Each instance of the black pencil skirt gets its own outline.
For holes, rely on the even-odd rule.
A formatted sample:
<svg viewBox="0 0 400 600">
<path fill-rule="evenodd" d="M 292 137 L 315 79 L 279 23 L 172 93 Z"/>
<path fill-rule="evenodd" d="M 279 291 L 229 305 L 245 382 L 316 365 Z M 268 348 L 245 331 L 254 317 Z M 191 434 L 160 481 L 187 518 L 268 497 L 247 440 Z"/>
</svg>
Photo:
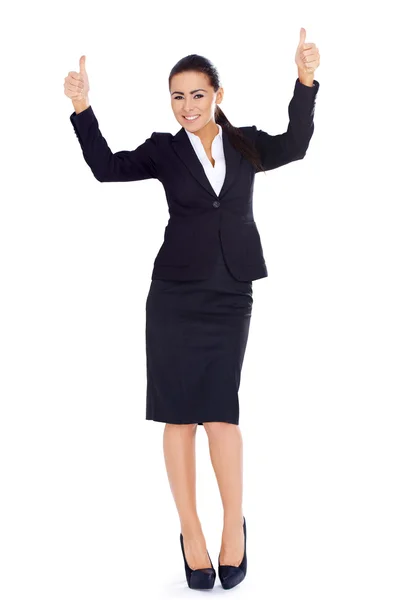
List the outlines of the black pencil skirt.
<svg viewBox="0 0 400 600">
<path fill-rule="evenodd" d="M 248 338 L 253 302 L 252 281 L 238 281 L 231 274 L 225 262 L 220 244 L 212 276 L 207 280 L 180 281 L 170 280 L 152 280 L 146 302 L 146 349 L 147 375 L 146 420 L 160 421 L 166 423 L 184 424 L 217 421 L 239 424 L 239 390 L 242 365 Z"/>
</svg>

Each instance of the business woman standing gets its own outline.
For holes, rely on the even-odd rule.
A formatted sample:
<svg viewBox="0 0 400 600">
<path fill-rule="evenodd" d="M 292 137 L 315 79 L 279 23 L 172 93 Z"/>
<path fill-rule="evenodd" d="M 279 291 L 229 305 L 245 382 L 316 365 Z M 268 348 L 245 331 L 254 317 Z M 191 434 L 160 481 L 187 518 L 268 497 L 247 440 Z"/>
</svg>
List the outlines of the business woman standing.
<svg viewBox="0 0 400 600">
<path fill-rule="evenodd" d="M 198 55 L 187 55 L 174 66 L 168 80 L 172 111 L 181 128 L 176 135 L 156 132 L 135 150 L 112 153 L 100 131 L 97 119 L 88 99 L 89 84 L 84 55 L 80 60 L 80 72 L 70 72 L 64 81 L 65 94 L 73 101 L 74 111 L 70 118 L 86 161 L 98 182 L 133 181 L 157 177 L 164 187 L 170 215 L 163 242 L 155 260 L 146 306 L 146 336 L 147 382 L 146 419 L 164 422 L 163 448 L 168 477 L 180 520 L 180 542 L 188 585 L 193 589 L 213 588 L 216 574 L 208 552 L 196 506 L 195 481 L 195 436 L 198 424 L 204 426 L 208 436 L 211 461 L 216 475 L 224 510 L 224 519 L 218 566 L 219 578 L 224 589 L 230 589 L 242 581 L 247 573 L 246 524 L 242 509 L 243 481 L 242 464 L 243 446 L 239 423 L 238 393 L 253 304 L 252 281 L 268 275 L 259 234 L 252 214 L 253 175 L 304 158 L 314 129 L 314 107 L 319 84 L 313 77 L 319 62 L 319 51 L 315 44 L 305 42 L 306 31 L 301 27 L 295 60 L 299 72 L 290 106 L 288 131 L 275 137 L 255 127 L 233 127 L 220 108 L 224 92 L 216 69 L 208 59 Z"/>
</svg>

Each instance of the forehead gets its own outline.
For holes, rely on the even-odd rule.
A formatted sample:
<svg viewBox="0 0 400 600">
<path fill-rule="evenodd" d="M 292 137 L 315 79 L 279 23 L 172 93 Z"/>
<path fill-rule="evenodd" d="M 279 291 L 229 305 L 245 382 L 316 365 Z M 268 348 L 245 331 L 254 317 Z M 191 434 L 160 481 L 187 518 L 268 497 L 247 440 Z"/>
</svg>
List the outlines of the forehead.
<svg viewBox="0 0 400 600">
<path fill-rule="evenodd" d="M 208 78 L 204 73 L 193 71 L 187 71 L 174 75 L 171 79 L 171 91 L 177 89 L 181 91 L 188 91 L 192 90 L 196 88 L 206 88 L 206 89 L 211 87 L 209 83 Z"/>
</svg>

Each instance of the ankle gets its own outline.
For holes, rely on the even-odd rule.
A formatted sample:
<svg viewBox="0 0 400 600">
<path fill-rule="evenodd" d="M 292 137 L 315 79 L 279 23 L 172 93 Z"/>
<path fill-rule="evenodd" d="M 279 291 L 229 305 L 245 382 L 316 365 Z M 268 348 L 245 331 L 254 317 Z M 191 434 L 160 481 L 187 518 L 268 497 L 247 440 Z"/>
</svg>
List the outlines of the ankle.
<svg viewBox="0 0 400 600">
<path fill-rule="evenodd" d="M 243 516 L 243 512 L 241 509 L 240 511 L 227 513 L 224 514 L 223 524 L 224 528 L 228 529 L 233 527 L 234 528 L 239 526 L 242 527 L 244 521 Z"/>
<path fill-rule="evenodd" d="M 200 521 L 195 518 L 188 520 L 181 520 L 181 532 L 183 536 L 186 540 L 193 539 L 201 537 L 204 537 Z"/>
</svg>

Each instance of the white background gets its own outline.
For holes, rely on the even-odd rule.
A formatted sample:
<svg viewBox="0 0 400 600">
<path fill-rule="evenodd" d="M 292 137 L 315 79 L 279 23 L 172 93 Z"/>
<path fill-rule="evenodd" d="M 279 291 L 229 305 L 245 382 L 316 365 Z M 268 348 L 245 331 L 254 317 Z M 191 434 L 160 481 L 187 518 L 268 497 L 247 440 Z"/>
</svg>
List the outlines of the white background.
<svg viewBox="0 0 400 600">
<path fill-rule="evenodd" d="M 137 148 L 153 131 L 178 132 L 169 99 L 168 75 L 177 60 L 190 53 L 204 54 L 217 66 L 225 92 L 222 108 L 234 126 L 254 125 L 274 135 L 286 131 L 289 105 L 297 75 L 294 58 L 302 25 L 320 50 L 321 64 L 314 76 L 320 83 L 315 112 L 315 131 L 305 159 L 255 177 L 254 216 L 261 235 L 269 276 L 253 283 L 254 307 L 240 390 L 240 425 L 244 442 L 244 509 L 248 530 L 248 572 L 246 580 L 231 592 L 232 597 L 311 600 L 400 599 L 399 390 L 399 195 L 398 52 L 392 4 L 381 2 L 373 8 L 361 2 L 136 3 L 116 2 L 21 3 L 6 10 L 2 43 L 2 162 L 0 220 L 1 350 L 0 481 L 0 595 L 3 600 L 163 599 L 194 597 L 186 583 L 179 540 L 179 521 L 166 476 L 162 451 L 163 424 L 145 420 L 145 305 L 153 265 L 168 217 L 164 191 L 158 180 L 124 183 L 98 183 L 85 162 L 69 117 L 74 110 L 63 89 L 65 75 L 79 68 L 79 57 L 85 53 L 90 85 L 89 99 L 112 151 Z M 211 557 L 216 567 L 222 528 L 222 508 L 203 427 L 197 429 L 198 509 Z M 213 594 L 225 594 L 217 580 Z"/>
</svg>

